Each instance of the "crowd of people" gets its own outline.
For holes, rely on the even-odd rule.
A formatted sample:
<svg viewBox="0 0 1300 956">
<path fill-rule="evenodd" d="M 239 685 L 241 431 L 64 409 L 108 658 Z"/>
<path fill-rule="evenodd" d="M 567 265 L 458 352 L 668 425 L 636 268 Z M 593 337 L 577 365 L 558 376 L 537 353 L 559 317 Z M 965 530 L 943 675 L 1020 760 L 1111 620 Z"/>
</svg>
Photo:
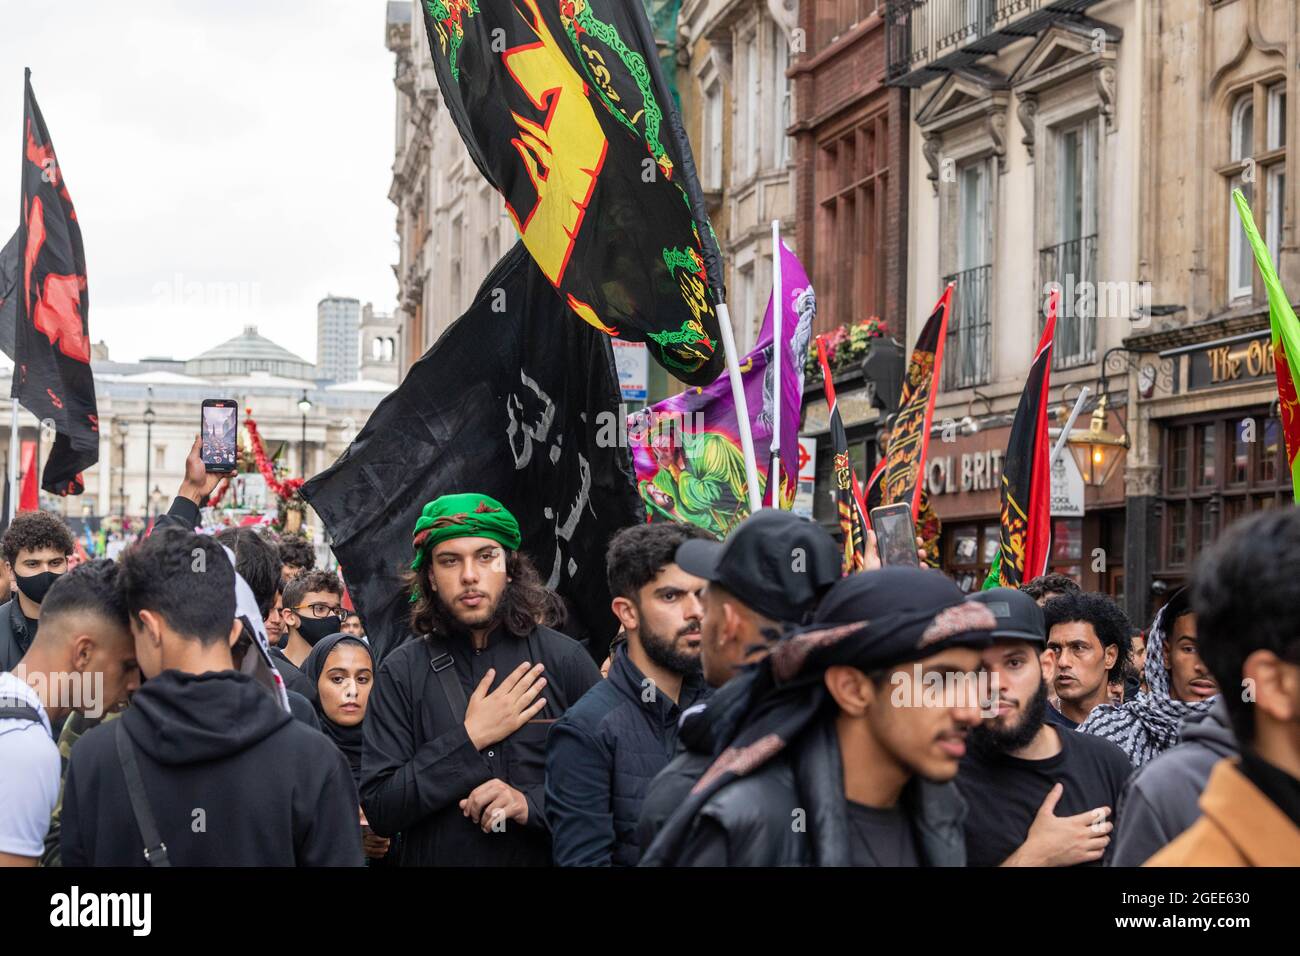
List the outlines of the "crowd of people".
<svg viewBox="0 0 1300 956">
<path fill-rule="evenodd" d="M 250 528 L 196 534 L 202 504 L 216 479 L 204 471 L 197 439 L 177 498 L 149 535 L 112 560 L 69 563 L 74 539 L 59 517 L 38 511 L 15 516 L 0 542 L 13 593 L 0 614 L 0 864 L 86 866 L 607 866 L 1300 866 L 1300 584 L 1300 510 L 1278 509 L 1237 523 L 1200 557 L 1189 585 L 1173 594 L 1144 631 L 1111 599 L 1058 574 L 969 595 L 936 569 L 874 565 L 843 578 L 838 546 L 818 524 L 768 509 L 744 519 L 722 542 L 689 525 L 650 523 L 619 531 L 606 552 L 614 644 L 599 660 L 564 632 L 565 608 L 521 549 L 519 522 L 500 501 L 470 491 L 429 501 L 412 531 L 405 628 L 378 658 L 337 574 L 316 568 L 312 547 L 298 538 L 273 543 Z"/>
</svg>

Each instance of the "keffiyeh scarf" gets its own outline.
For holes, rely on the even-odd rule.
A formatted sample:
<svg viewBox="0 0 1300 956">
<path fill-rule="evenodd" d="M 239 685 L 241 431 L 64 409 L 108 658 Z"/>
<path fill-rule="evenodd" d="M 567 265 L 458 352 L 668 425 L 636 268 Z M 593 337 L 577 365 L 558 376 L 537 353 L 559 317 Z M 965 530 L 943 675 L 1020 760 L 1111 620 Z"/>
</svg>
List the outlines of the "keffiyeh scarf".
<svg viewBox="0 0 1300 956">
<path fill-rule="evenodd" d="M 1170 694 L 1170 675 L 1164 664 L 1164 650 L 1174 621 L 1169 616 L 1170 609 L 1181 602 L 1177 593 L 1157 614 L 1148 634 L 1144 672 L 1148 688 L 1133 700 L 1117 705 L 1106 704 L 1097 706 L 1079 726 L 1077 731 L 1102 737 L 1115 743 L 1126 753 L 1136 770 L 1179 742 L 1183 720 L 1207 713 L 1215 699 L 1191 702 L 1173 700 Z"/>
</svg>

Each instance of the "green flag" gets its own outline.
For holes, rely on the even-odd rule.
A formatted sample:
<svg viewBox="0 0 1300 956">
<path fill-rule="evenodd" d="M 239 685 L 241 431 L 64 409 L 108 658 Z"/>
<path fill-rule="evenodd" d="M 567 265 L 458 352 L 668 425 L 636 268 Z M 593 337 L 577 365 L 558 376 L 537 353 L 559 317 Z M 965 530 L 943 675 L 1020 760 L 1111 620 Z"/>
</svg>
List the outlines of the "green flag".
<svg viewBox="0 0 1300 956">
<path fill-rule="evenodd" d="M 1251 245 L 1267 292 L 1270 309 L 1270 325 L 1280 409 L 1294 493 L 1300 502 L 1300 474 L 1298 470 L 1300 447 L 1300 411 L 1295 384 L 1300 361 L 1300 322 L 1279 280 L 1270 253 L 1255 224 L 1248 201 L 1239 189 L 1234 189 L 1233 194 L 1245 233 Z"/>
</svg>

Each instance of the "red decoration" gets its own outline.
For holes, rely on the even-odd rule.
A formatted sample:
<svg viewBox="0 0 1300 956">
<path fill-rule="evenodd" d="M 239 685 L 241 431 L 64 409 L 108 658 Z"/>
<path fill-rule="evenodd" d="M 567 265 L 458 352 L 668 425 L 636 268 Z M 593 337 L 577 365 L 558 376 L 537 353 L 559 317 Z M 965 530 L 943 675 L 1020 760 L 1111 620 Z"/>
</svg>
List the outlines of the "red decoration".
<svg viewBox="0 0 1300 956">
<path fill-rule="evenodd" d="M 214 508 L 219 507 L 221 501 L 231 485 L 231 479 L 228 477 L 223 477 L 208 498 L 208 505 Z"/>
<path fill-rule="evenodd" d="M 255 465 L 266 481 L 268 488 L 281 499 L 289 499 L 297 496 L 299 490 L 304 482 L 304 478 L 291 478 L 281 481 L 276 478 L 273 466 L 268 458 L 255 421 L 251 415 L 250 410 L 246 409 L 245 426 L 248 432 L 253 452 Z"/>
</svg>

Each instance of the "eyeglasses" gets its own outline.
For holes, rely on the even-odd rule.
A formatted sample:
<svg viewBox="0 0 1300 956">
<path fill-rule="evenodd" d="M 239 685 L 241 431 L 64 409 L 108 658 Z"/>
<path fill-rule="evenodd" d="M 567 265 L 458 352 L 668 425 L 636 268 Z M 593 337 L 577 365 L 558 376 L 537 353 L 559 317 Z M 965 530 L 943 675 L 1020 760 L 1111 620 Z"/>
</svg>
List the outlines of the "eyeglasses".
<svg viewBox="0 0 1300 956">
<path fill-rule="evenodd" d="M 319 618 L 330 616 L 341 617 L 343 610 L 341 606 L 318 603 L 307 605 L 295 606 L 288 609 L 299 611 L 306 609 L 310 609 L 312 617 Z"/>
</svg>

